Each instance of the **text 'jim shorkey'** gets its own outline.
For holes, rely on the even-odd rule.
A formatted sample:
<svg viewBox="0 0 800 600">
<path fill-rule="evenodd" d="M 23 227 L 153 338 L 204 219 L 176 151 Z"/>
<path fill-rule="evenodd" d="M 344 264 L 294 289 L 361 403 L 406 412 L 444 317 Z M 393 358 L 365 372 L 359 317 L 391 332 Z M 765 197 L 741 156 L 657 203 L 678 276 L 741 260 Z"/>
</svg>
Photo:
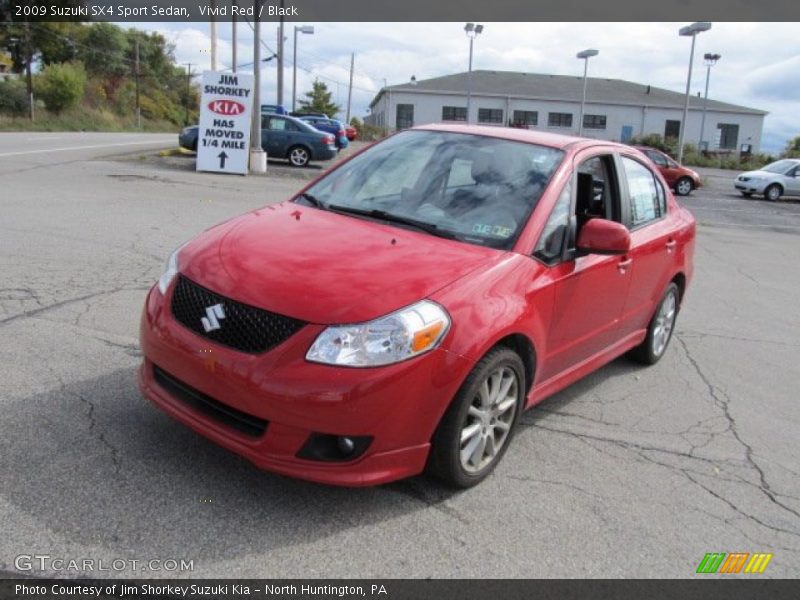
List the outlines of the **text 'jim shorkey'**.
<svg viewBox="0 0 800 600">
<path fill-rule="evenodd" d="M 764 572 L 767 566 L 773 557 L 773 553 L 707 553 L 702 560 L 697 568 L 697 573 L 710 574 L 716 573 L 725 574 L 736 574 L 740 573 L 759 574 Z"/>
</svg>

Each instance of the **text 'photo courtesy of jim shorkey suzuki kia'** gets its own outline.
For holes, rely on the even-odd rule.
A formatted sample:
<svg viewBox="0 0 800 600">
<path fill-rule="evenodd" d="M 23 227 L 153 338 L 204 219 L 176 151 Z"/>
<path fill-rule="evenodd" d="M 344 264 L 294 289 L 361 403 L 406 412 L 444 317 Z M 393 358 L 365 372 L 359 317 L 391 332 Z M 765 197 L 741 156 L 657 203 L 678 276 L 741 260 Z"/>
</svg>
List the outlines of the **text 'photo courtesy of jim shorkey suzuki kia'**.
<svg viewBox="0 0 800 600">
<path fill-rule="evenodd" d="M 455 487 L 470 487 L 488 476 L 509 447 L 520 413 L 624 353 L 645 364 L 656 364 L 666 351 L 693 272 L 695 220 L 677 201 L 657 167 L 640 150 L 619 144 L 532 131 L 463 125 L 430 125 L 400 132 L 354 155 L 281 204 L 261 208 L 211 228 L 175 250 L 145 302 L 140 331 L 144 361 L 138 375 L 145 397 L 190 428 L 266 470 L 323 483 L 353 486 L 380 484 L 427 471 Z"/>
</svg>

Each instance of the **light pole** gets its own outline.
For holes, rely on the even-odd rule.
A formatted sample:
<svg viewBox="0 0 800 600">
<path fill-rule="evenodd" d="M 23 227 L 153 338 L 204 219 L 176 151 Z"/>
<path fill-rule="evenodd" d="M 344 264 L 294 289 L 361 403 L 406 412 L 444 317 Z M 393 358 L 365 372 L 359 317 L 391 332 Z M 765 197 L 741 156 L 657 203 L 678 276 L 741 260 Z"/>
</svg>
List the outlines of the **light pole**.
<svg viewBox="0 0 800 600">
<path fill-rule="evenodd" d="M 471 123 L 471 99 L 472 77 L 473 47 L 474 40 L 483 30 L 483 25 L 469 22 L 465 24 L 464 30 L 469 40 L 469 64 L 468 73 L 467 96 L 467 123 Z"/>
<path fill-rule="evenodd" d="M 721 54 L 716 54 L 706 53 L 704 56 L 705 65 L 707 69 L 703 110 L 701 123 L 700 140 L 700 147 L 701 151 L 705 149 L 703 146 L 704 142 L 704 130 L 706 115 L 711 67 L 715 65 L 717 61 L 721 58 Z"/>
<path fill-rule="evenodd" d="M 292 112 L 295 112 L 296 108 L 296 86 L 297 64 L 296 58 L 297 50 L 297 36 L 298 32 L 305 34 L 314 34 L 314 26 L 295 26 L 294 29 L 293 52 L 293 76 L 292 99 Z"/>
<path fill-rule="evenodd" d="M 260 87 L 261 83 L 261 29 L 260 8 L 263 0 L 253 0 L 254 15 L 253 20 L 254 37 L 253 56 L 254 80 L 253 91 L 251 133 L 249 156 L 249 173 L 262 174 L 267 172 L 267 155 L 262 146 L 261 133 Z"/>
<path fill-rule="evenodd" d="M 691 37 L 692 39 L 685 97 L 685 103 L 682 122 L 680 127 L 679 134 L 678 155 L 677 159 L 680 164 L 682 162 L 684 147 L 685 133 L 687 128 L 692 70 L 696 36 L 697 34 L 711 29 L 712 24 L 709 22 L 696 22 L 688 26 L 682 27 L 679 31 L 679 36 Z"/>
<path fill-rule="evenodd" d="M 588 62 L 589 58 L 598 55 L 599 51 L 595 49 L 588 49 L 577 53 L 576 58 L 584 60 L 583 91 L 579 119 L 579 130 L 578 135 L 582 137 L 585 105 L 586 100 L 587 86 Z"/>
</svg>

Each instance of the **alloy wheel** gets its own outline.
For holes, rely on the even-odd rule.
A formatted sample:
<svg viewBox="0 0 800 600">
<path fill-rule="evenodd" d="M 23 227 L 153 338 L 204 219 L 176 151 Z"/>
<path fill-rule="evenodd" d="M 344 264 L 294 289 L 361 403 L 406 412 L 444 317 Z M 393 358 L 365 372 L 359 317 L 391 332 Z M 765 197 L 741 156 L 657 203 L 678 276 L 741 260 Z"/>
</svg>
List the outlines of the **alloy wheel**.
<svg viewBox="0 0 800 600">
<path fill-rule="evenodd" d="M 676 189 L 677 193 L 682 196 L 688 195 L 692 190 L 692 184 L 690 180 L 684 178 L 680 180 L 677 184 Z"/>
<path fill-rule="evenodd" d="M 669 341 L 676 317 L 677 300 L 674 291 L 666 296 L 660 306 L 656 319 L 652 337 L 652 351 L 655 356 L 660 356 L 664 351 Z"/>
<path fill-rule="evenodd" d="M 502 366 L 492 371 L 479 387 L 468 410 L 465 422 L 462 427 L 460 439 L 460 460 L 462 468 L 469 473 L 474 474 L 484 470 L 494 462 L 499 452 L 506 442 L 514 420 L 519 402 L 520 386 L 517 375 L 510 367 Z"/>
<path fill-rule="evenodd" d="M 304 166 L 308 163 L 309 159 L 308 153 L 305 149 L 301 148 L 294 148 L 290 154 L 290 161 L 293 165 L 298 166 Z"/>
</svg>

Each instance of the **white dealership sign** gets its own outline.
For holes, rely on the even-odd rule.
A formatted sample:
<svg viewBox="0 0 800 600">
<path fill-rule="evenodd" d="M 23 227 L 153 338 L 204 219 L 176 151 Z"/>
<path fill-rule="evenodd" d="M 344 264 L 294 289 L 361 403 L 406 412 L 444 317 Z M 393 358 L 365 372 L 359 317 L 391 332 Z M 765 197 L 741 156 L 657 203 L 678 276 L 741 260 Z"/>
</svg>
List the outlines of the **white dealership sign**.
<svg viewBox="0 0 800 600">
<path fill-rule="evenodd" d="M 244 174 L 248 172 L 248 164 L 251 123 L 253 74 L 225 73 L 214 71 L 205 71 L 203 75 L 196 165 L 197 171 L 209 171 Z"/>
</svg>

